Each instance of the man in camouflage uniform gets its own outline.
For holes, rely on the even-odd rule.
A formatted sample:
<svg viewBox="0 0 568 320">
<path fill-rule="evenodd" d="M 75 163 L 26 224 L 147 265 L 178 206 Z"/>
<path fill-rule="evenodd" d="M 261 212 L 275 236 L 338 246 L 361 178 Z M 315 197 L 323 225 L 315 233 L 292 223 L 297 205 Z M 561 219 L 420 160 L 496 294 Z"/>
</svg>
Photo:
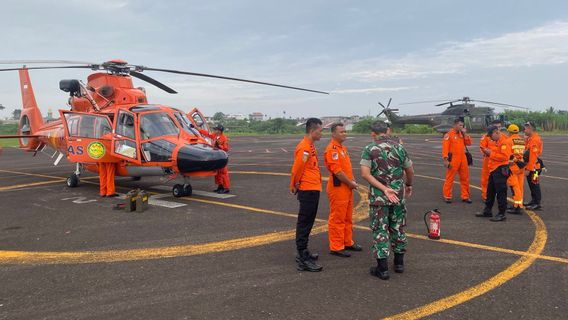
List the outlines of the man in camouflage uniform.
<svg viewBox="0 0 568 320">
<path fill-rule="evenodd" d="M 407 242 L 406 234 L 403 229 L 406 219 L 405 196 L 410 197 L 412 190 L 412 182 L 414 174 L 412 163 L 403 145 L 397 140 L 392 138 L 388 133 L 389 128 L 384 122 L 379 120 L 373 123 L 371 127 L 374 142 L 363 148 L 361 164 L 361 175 L 370 185 L 370 192 L 369 192 L 371 227 L 374 242 L 372 246 L 372 251 L 377 260 L 377 266 L 370 269 L 371 274 L 385 280 L 389 279 L 388 266 L 388 258 L 391 245 L 394 252 L 395 272 L 400 273 L 404 271 L 403 260 Z"/>
</svg>

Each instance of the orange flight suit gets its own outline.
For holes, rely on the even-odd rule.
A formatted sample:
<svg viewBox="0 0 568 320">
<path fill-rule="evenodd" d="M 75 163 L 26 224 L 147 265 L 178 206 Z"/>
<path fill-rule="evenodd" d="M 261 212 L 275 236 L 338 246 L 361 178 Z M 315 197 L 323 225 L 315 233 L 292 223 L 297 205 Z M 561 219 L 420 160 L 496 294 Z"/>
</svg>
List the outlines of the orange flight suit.
<svg viewBox="0 0 568 320">
<path fill-rule="evenodd" d="M 491 141 L 489 147 L 491 151 L 489 158 L 489 168 L 490 172 L 494 171 L 501 166 L 509 164 L 510 159 L 512 152 L 512 147 L 509 140 L 507 136 L 502 133 L 500 139 L 497 141 Z"/>
<path fill-rule="evenodd" d="M 111 196 L 115 194 L 115 183 L 114 179 L 116 170 L 116 164 L 112 163 L 100 162 L 98 165 L 100 185 L 100 196 L 104 197 L 105 196 Z"/>
<path fill-rule="evenodd" d="M 514 133 L 508 138 L 509 140 L 508 142 L 512 149 L 512 157 L 510 165 L 511 175 L 507 181 L 508 185 L 512 188 L 513 192 L 514 203 L 514 207 L 522 208 L 523 204 L 523 197 L 524 175 L 524 168 L 519 167 L 519 163 L 523 163 L 523 157 L 525 149 L 525 140 L 520 137 L 518 133 Z"/>
<path fill-rule="evenodd" d="M 309 190 L 318 191 L 322 191 L 321 175 L 318 163 L 317 152 L 314 145 L 306 137 L 297 145 L 294 156 L 294 162 L 291 173 L 290 190 L 296 189 L 305 191 Z"/>
<path fill-rule="evenodd" d="M 541 165 L 538 161 L 539 156 L 543 153 L 543 144 L 541 139 L 539 135 L 534 131 L 531 136 L 526 139 L 526 149 L 529 153 L 528 161 L 525 170 L 530 172 L 527 178 L 531 194 L 531 202 L 538 204 L 540 204 L 542 195 L 541 196 L 541 192 L 538 175 L 541 171 Z"/>
<path fill-rule="evenodd" d="M 482 164 L 480 181 L 481 189 L 481 195 L 484 202 L 486 200 L 487 188 L 487 183 L 488 185 L 490 171 L 489 170 L 489 156 L 482 151 L 487 148 L 488 148 L 491 141 L 491 139 L 486 133 L 481 139 L 479 145 L 483 159 Z"/>
<path fill-rule="evenodd" d="M 529 160 L 524 170 L 533 171 L 539 169 L 541 169 L 537 161 L 538 157 L 542 154 L 543 148 L 543 144 L 541 139 L 539 135 L 534 131 L 531 136 L 526 139 L 526 148 L 529 152 Z"/>
<path fill-rule="evenodd" d="M 199 132 L 203 135 L 212 139 L 215 147 L 227 152 L 229 151 L 228 139 L 223 133 L 219 134 L 214 134 L 202 129 L 199 129 Z M 230 189 L 230 181 L 228 171 L 228 166 L 226 166 L 221 169 L 217 170 L 215 177 L 215 185 L 222 185 L 224 189 Z"/>
<path fill-rule="evenodd" d="M 471 145 L 472 141 L 470 136 L 466 134 L 465 137 L 461 132 L 457 132 L 453 129 L 444 135 L 442 146 L 442 154 L 443 158 L 448 158 L 451 153 L 450 168 L 447 169 L 443 190 L 443 195 L 445 199 L 452 199 L 452 187 L 456 173 L 459 173 L 460 181 L 461 196 L 462 200 L 470 199 L 469 184 L 469 173 L 465 151 L 465 147 Z"/>
<path fill-rule="evenodd" d="M 331 251 L 337 251 L 344 250 L 346 246 L 351 246 L 354 244 L 352 236 L 353 190 L 333 175 L 343 172 L 349 180 L 353 180 L 353 175 L 351 161 L 346 147 L 332 138 L 326 149 L 324 155 L 324 162 L 330 174 L 326 189 L 330 203 L 330 209 L 328 226 L 329 246 Z"/>
</svg>

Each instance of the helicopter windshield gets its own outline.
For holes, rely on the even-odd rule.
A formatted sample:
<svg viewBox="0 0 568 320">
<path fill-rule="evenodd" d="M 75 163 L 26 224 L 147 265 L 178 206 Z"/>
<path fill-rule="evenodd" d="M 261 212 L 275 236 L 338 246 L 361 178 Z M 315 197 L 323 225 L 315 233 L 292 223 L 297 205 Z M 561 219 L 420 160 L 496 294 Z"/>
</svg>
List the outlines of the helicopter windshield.
<svg viewBox="0 0 568 320">
<path fill-rule="evenodd" d="M 184 130 L 185 131 L 193 135 L 198 136 L 198 132 L 197 131 L 193 126 L 188 117 L 184 114 L 180 112 L 179 112 L 174 113 L 174 114 L 176 118 L 181 125 Z"/>
<path fill-rule="evenodd" d="M 140 122 L 140 135 L 142 140 L 145 140 L 164 136 L 175 135 L 179 134 L 179 130 L 173 121 L 166 112 L 160 112 L 158 113 L 154 113 L 142 114 Z"/>
</svg>

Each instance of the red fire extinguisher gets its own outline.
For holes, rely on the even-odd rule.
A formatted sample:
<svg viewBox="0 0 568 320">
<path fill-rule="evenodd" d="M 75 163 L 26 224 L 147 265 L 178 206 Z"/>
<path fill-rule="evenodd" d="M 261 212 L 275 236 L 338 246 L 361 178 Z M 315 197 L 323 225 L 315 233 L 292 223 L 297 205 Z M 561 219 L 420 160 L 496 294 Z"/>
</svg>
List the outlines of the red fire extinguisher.
<svg viewBox="0 0 568 320">
<path fill-rule="evenodd" d="M 424 214 L 424 221 L 426 225 L 428 232 L 428 236 L 430 239 L 434 239 L 436 240 L 440 239 L 441 235 L 440 227 L 441 219 L 441 215 L 437 208 L 433 210 L 429 211 Z M 427 217 L 429 213 L 430 215 L 428 220 L 427 222 Z"/>
</svg>

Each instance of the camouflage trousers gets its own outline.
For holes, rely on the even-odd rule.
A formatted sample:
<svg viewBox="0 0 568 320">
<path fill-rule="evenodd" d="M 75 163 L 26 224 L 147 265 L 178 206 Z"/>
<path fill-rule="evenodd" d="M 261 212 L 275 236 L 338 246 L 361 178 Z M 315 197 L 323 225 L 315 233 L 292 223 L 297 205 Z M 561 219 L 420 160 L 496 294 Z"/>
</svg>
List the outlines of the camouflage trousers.
<svg viewBox="0 0 568 320">
<path fill-rule="evenodd" d="M 406 224 L 406 209 L 404 204 L 398 204 L 400 205 L 384 206 L 370 206 L 370 209 L 369 213 L 371 221 L 370 227 L 372 231 L 373 241 L 371 248 L 375 257 L 380 259 L 388 257 L 391 249 L 396 253 L 406 253 L 407 238 L 403 228 Z"/>
</svg>

